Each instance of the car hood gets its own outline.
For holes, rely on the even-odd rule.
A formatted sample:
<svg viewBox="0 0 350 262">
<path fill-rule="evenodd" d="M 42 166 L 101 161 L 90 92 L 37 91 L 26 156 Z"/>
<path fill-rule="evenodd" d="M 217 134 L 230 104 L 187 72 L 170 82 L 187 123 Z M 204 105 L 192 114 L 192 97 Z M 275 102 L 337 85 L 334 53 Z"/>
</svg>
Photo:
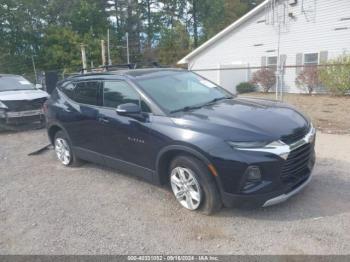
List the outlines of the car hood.
<svg viewBox="0 0 350 262">
<path fill-rule="evenodd" d="M 224 100 L 202 108 L 186 112 L 179 113 L 173 120 L 176 124 L 190 129 L 194 131 L 203 132 L 221 137 L 226 140 L 237 141 L 272 141 L 277 140 L 284 136 L 292 134 L 301 129 L 307 128 L 309 124 L 307 118 L 291 106 L 276 101 L 248 98 L 233 98 L 235 99 Z"/>
<path fill-rule="evenodd" d="M 8 91 L 4 91 L 0 92 L 0 101 L 9 101 L 28 100 L 32 100 L 46 97 L 50 96 L 44 91 L 34 89 L 36 90 L 28 90 Z"/>
</svg>

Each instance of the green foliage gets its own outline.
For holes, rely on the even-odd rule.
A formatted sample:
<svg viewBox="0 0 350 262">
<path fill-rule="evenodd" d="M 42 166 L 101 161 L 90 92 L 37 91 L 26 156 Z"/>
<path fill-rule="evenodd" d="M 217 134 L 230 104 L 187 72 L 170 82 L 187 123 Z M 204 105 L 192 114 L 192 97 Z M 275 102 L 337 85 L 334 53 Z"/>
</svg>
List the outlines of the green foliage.
<svg viewBox="0 0 350 262">
<path fill-rule="evenodd" d="M 320 70 L 320 78 L 322 83 L 332 94 L 337 95 L 344 95 L 350 92 L 350 55 L 343 55 L 327 63 L 332 66 L 327 66 Z"/>
<path fill-rule="evenodd" d="M 131 62 L 148 61 L 159 61 L 166 64 L 174 64 L 194 48 L 233 22 L 254 6 L 254 0 L 108 0 L 2 0 L 0 6 L 0 73 L 33 74 L 32 57 L 35 59 L 37 70 L 47 70 L 60 69 L 70 72 L 82 67 L 81 63 L 80 44 L 85 43 L 88 63 L 97 66 L 101 65 L 100 39 L 106 40 L 107 29 L 110 28 L 111 46 L 111 58 L 114 63 L 126 63 L 126 44 L 125 33 L 129 32 L 129 45 Z"/>
<path fill-rule="evenodd" d="M 189 37 L 184 26 L 179 22 L 171 29 L 164 29 L 161 33 L 161 39 L 159 43 L 159 57 L 160 63 L 167 65 L 173 65 L 185 55 L 189 52 Z"/>
<path fill-rule="evenodd" d="M 196 0 L 199 2 L 197 10 L 198 21 L 199 19 L 198 26 L 202 26 L 202 33 L 199 37 L 201 43 L 209 39 L 228 26 L 234 22 L 252 8 L 254 7 L 251 0 L 241 1 L 243 0 Z"/>
<path fill-rule="evenodd" d="M 43 49 L 41 53 L 41 59 L 43 67 L 50 70 L 59 69 L 63 69 L 68 72 L 75 71 L 82 67 L 80 57 L 80 46 L 81 40 L 78 34 L 74 32 L 70 29 L 65 27 L 52 26 L 47 29 L 42 43 Z"/>
<path fill-rule="evenodd" d="M 256 90 L 256 86 L 252 83 L 248 82 L 243 82 L 239 84 L 236 87 L 237 92 L 240 94 L 254 92 Z"/>
</svg>

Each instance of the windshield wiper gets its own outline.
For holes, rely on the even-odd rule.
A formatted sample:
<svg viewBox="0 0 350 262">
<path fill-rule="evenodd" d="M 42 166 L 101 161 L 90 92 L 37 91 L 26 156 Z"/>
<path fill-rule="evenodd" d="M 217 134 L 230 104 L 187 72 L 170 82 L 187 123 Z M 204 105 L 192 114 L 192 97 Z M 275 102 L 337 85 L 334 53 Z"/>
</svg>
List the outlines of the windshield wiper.
<svg viewBox="0 0 350 262">
<path fill-rule="evenodd" d="M 200 105 L 192 106 L 187 106 L 183 108 L 171 111 L 170 110 L 171 115 L 173 113 L 182 112 L 186 112 L 191 110 L 198 109 L 203 107 L 214 103 L 218 101 L 229 99 L 231 99 L 234 97 L 219 97 L 221 98 L 216 98 L 210 101 Z"/>
<path fill-rule="evenodd" d="M 221 98 L 216 98 L 210 101 L 203 105 L 203 106 L 212 104 L 222 100 L 231 99 L 234 97 L 219 97 Z"/>
<path fill-rule="evenodd" d="M 182 112 L 186 112 L 192 110 L 201 108 L 203 105 L 199 105 L 201 106 L 187 106 L 183 108 L 171 111 L 170 110 L 171 115 L 173 113 Z"/>
</svg>

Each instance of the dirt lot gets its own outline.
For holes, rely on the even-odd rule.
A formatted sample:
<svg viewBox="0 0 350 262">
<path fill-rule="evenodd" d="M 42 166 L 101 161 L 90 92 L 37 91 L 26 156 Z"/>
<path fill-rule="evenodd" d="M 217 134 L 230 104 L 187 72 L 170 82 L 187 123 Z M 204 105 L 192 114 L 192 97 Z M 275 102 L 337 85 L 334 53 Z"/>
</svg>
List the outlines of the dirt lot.
<svg viewBox="0 0 350 262">
<path fill-rule="evenodd" d="M 87 164 L 79 168 L 64 168 L 55 158 L 54 151 L 49 151 L 37 156 L 26 156 L 30 152 L 35 150 L 48 143 L 44 130 L 26 132 L 0 134 L 0 254 L 177 254 L 201 254 L 205 253 L 218 254 L 350 254 L 350 136 L 342 135 L 318 134 L 317 151 L 318 160 L 314 173 L 314 180 L 304 191 L 285 204 L 264 209 L 249 210 L 226 209 L 214 216 L 208 217 L 187 211 L 181 208 L 167 189 L 154 186 L 143 181 L 94 164 Z"/>
<path fill-rule="evenodd" d="M 285 94 L 284 98 L 284 102 L 291 104 L 295 106 L 301 110 L 311 118 L 316 127 L 326 133 L 346 134 L 350 134 L 350 96 L 344 97 L 337 97 L 325 95 L 316 95 L 308 96 L 310 95 L 290 94 Z M 273 93 L 263 94 L 265 93 L 248 93 L 241 96 L 252 96 L 262 98 L 271 99 L 275 99 L 275 94 Z"/>
</svg>

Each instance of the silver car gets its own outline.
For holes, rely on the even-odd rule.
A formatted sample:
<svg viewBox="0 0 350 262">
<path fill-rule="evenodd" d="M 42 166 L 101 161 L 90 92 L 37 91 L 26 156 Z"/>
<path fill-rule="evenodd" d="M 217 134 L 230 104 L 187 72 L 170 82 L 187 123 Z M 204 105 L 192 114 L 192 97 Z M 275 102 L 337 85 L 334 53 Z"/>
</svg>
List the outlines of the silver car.
<svg viewBox="0 0 350 262">
<path fill-rule="evenodd" d="M 44 124 L 43 105 L 49 96 L 46 92 L 37 88 L 24 77 L 16 75 L 8 75 L 0 74 L 0 127 L 4 127 L 35 122 L 40 122 Z"/>
</svg>

